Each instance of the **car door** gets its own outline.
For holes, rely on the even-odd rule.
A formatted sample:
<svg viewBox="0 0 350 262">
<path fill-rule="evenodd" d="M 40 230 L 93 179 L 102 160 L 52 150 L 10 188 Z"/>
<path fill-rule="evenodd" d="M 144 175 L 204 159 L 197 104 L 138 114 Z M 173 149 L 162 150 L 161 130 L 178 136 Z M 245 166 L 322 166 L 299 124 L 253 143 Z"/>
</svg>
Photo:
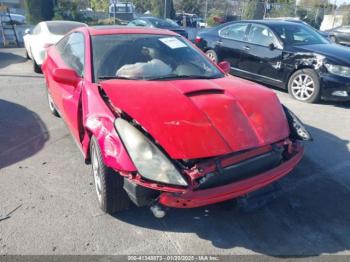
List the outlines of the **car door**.
<svg viewBox="0 0 350 262">
<path fill-rule="evenodd" d="M 241 57 L 240 68 L 241 69 L 248 73 L 248 77 L 263 82 L 274 85 L 281 85 L 283 77 L 282 71 L 282 62 L 283 48 L 277 37 L 275 35 L 267 26 L 259 24 L 252 24 L 249 31 L 245 50 Z"/>
<path fill-rule="evenodd" d="M 246 37 L 246 34 L 248 30 L 248 23 L 234 23 L 222 28 L 218 33 L 219 39 L 216 44 L 215 51 L 217 54 L 219 62 L 224 60 L 229 61 L 233 70 L 240 67 L 239 64 L 240 64 L 241 54 L 244 50 Z"/>
<path fill-rule="evenodd" d="M 60 83 L 55 82 L 53 86 L 55 97 L 54 99 L 57 106 L 67 125 L 71 131 L 75 139 L 79 142 L 79 131 L 78 120 L 80 112 L 79 111 L 79 104 L 81 92 L 83 86 L 83 82 L 85 62 L 85 46 L 84 35 L 79 32 L 74 32 L 59 42 L 58 45 L 64 45 L 60 47 L 60 55 L 64 63 L 62 64 L 57 64 L 57 67 L 67 67 L 75 70 L 82 80 L 75 86 L 67 85 Z"/>
</svg>

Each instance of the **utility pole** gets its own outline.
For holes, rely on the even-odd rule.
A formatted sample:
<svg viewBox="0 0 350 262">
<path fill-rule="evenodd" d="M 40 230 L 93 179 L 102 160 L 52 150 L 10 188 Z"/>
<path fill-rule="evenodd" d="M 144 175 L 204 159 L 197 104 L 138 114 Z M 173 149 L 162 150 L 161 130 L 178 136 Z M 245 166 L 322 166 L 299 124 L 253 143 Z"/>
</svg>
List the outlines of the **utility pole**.
<svg viewBox="0 0 350 262">
<path fill-rule="evenodd" d="M 206 0 L 205 5 L 205 18 L 204 16 L 205 22 L 207 20 L 208 6 L 208 0 Z"/>
<path fill-rule="evenodd" d="M 337 1 L 337 0 L 334 1 L 333 10 L 333 19 L 332 28 L 334 28 L 335 21 L 336 17 Z"/>
<path fill-rule="evenodd" d="M 164 19 L 168 18 L 167 17 L 167 0 L 164 0 Z"/>
</svg>

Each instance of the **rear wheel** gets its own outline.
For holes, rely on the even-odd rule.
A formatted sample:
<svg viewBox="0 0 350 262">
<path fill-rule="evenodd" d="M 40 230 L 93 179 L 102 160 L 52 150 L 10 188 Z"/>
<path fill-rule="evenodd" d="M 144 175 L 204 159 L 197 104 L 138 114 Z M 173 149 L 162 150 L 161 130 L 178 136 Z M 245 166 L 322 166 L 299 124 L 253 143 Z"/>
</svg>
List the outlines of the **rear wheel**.
<svg viewBox="0 0 350 262">
<path fill-rule="evenodd" d="M 212 62 L 217 63 L 218 63 L 218 58 L 216 52 L 214 50 L 210 49 L 211 50 L 207 50 L 206 53 L 207 56 Z"/>
<path fill-rule="evenodd" d="M 90 153 L 92 168 L 92 173 L 94 177 L 96 191 L 99 204 L 101 209 L 105 212 L 111 214 L 124 210 L 128 208 L 130 203 L 130 200 L 127 194 L 123 188 L 123 177 L 112 169 L 108 167 L 104 164 L 100 148 L 96 138 L 92 136 L 90 146 Z"/>
<path fill-rule="evenodd" d="M 288 82 L 288 91 L 291 96 L 295 99 L 303 102 L 312 103 L 317 103 L 320 99 L 320 83 L 318 75 L 313 69 L 302 69 L 295 72 L 290 78 Z"/>
<path fill-rule="evenodd" d="M 47 89 L 47 96 L 49 108 L 52 114 L 57 117 L 61 117 L 60 116 L 58 112 L 51 96 L 51 95 Z"/>
</svg>

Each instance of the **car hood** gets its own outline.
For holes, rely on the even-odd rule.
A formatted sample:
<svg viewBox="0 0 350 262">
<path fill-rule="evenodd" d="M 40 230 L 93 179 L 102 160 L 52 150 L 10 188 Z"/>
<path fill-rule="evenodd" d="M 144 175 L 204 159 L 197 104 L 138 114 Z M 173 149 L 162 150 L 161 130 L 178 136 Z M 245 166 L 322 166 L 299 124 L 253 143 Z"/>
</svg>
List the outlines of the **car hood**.
<svg viewBox="0 0 350 262">
<path fill-rule="evenodd" d="M 348 65 L 349 65 L 350 57 L 350 49 L 347 47 L 342 46 L 337 44 L 318 44 L 316 45 L 310 45 L 296 46 L 293 48 L 293 52 L 310 52 L 320 54 L 324 56 L 329 60 L 343 64 Z"/>
<path fill-rule="evenodd" d="M 172 159 L 192 159 L 216 156 L 270 144 L 288 137 L 289 133 L 288 125 L 280 103 L 277 97 L 272 91 L 251 82 L 232 77 L 226 77 L 220 79 L 208 80 L 143 81 L 119 80 L 110 80 L 99 83 L 114 106 L 122 110 L 139 123 L 163 148 Z"/>
</svg>

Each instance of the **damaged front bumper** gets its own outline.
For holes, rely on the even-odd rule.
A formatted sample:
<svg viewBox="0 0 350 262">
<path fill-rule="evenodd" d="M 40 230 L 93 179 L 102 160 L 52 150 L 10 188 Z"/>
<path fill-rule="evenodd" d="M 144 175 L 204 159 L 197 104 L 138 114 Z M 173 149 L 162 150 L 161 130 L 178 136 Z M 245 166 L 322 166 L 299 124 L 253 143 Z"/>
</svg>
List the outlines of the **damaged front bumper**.
<svg viewBox="0 0 350 262">
<path fill-rule="evenodd" d="M 293 170 L 302 158 L 304 150 L 302 146 L 299 144 L 294 147 L 294 155 L 288 160 L 284 162 L 275 168 L 250 178 L 226 185 L 209 189 L 194 191 L 187 191 L 183 193 L 171 193 L 165 192 L 160 195 L 159 202 L 164 206 L 180 208 L 190 208 L 202 206 L 216 203 L 242 196 L 256 190 L 268 185 L 286 175 Z"/>
<path fill-rule="evenodd" d="M 239 197 L 257 190 L 270 184 L 291 172 L 302 158 L 304 151 L 303 145 L 297 141 L 288 146 L 289 156 L 278 164 L 257 174 L 250 174 L 226 184 L 221 183 L 219 186 L 211 186 L 201 187 L 200 184 L 186 188 L 179 188 L 167 186 L 163 187 L 153 183 L 149 184 L 137 179 L 126 179 L 137 187 L 142 190 L 142 195 L 144 196 L 149 195 L 146 198 L 152 197 L 152 201 L 148 204 L 157 202 L 164 206 L 178 208 L 191 208 L 203 206 L 220 202 Z M 131 197 L 134 203 L 139 205 L 140 201 L 134 201 L 134 199 L 137 199 L 136 194 L 131 194 L 130 185 L 129 186 L 129 190 L 126 190 Z M 231 174 L 227 174 L 233 176 L 237 173 L 237 169 Z M 144 206 L 148 201 L 142 201 Z M 223 172 L 217 176 L 225 175 Z M 198 181 L 198 177 L 194 180 Z"/>
</svg>

